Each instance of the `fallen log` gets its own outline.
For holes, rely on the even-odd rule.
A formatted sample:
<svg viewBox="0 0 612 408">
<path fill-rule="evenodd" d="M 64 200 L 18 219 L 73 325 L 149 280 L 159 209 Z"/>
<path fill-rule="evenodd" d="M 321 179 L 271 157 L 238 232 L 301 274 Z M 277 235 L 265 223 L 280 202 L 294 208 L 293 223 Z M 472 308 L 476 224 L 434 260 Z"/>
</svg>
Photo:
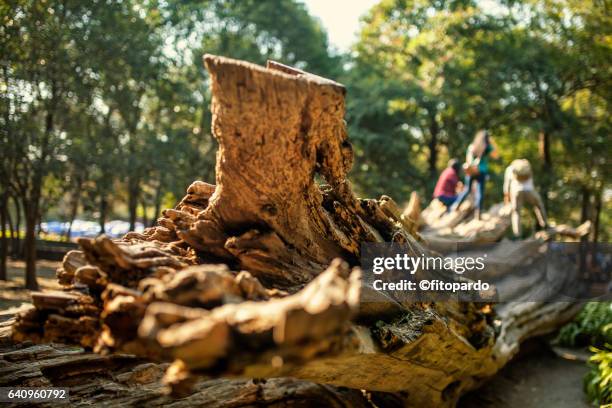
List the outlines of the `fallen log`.
<svg viewBox="0 0 612 408">
<path fill-rule="evenodd" d="M 507 234 L 511 227 L 511 209 L 510 204 L 498 203 L 490 207 L 486 212 L 482 214 L 480 219 L 469 218 L 473 210 L 471 200 L 466 200 L 458 210 L 449 212 L 446 206 L 438 200 L 434 199 L 422 212 L 419 219 L 420 237 L 424 240 L 427 247 L 441 253 L 447 253 L 467 250 L 484 244 L 498 242 Z M 536 232 L 533 237 L 544 242 L 559 238 L 579 239 L 590 232 L 591 222 L 587 221 L 575 228 L 565 224 L 551 225 L 545 230 Z"/>
<path fill-rule="evenodd" d="M 234 397 L 250 403 L 277 401 L 265 393 L 289 395 L 283 404 L 289 405 L 294 398 L 330 403 L 332 394 L 337 406 L 365 405 L 378 397 L 377 405 L 454 406 L 460 396 L 494 374 L 516 353 L 522 340 L 549 331 L 566 321 L 576 309 L 574 304 L 556 303 L 543 308 L 508 308 L 499 316 L 487 302 L 407 302 L 377 292 L 363 283 L 359 266 L 362 243 L 393 242 L 409 246 L 412 255 L 430 254 L 412 233 L 415 219 L 402 216 L 389 196 L 377 200 L 356 198 L 347 178 L 353 159 L 344 121 L 344 86 L 274 62 L 265 68 L 240 61 L 207 55 L 204 62 L 211 75 L 213 132 L 219 143 L 215 185 L 195 181 L 177 207 L 165 211 L 156 226 L 115 241 L 102 237 L 78 240 L 82 250 L 69 253 L 57 274 L 65 292 L 35 294 L 33 307 L 19 314 L 13 327 L 13 340 L 72 343 L 105 355 L 126 354 L 160 363 L 170 362 L 163 379 L 176 396 L 192 395 L 199 375 L 217 378 L 296 378 L 309 381 L 272 380 L 273 388 L 257 387 L 257 395 L 235 397 L 232 387 L 254 387 L 247 382 L 212 382 L 210 393 L 225 392 L 218 406 L 229 406 Z M 419 271 L 420 277 L 433 276 L 449 280 L 459 279 L 449 271 Z M 331 385 L 367 392 L 347 391 Z"/>
</svg>

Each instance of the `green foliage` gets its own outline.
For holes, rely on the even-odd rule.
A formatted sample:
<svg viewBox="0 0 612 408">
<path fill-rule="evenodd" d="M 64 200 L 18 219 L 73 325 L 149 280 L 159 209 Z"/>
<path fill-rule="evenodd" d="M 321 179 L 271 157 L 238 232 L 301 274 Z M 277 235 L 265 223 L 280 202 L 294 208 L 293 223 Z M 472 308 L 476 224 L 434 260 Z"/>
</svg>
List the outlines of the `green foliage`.
<svg viewBox="0 0 612 408">
<path fill-rule="evenodd" d="M 612 345 L 607 344 L 605 349 L 592 348 L 591 350 L 595 353 L 589 360 L 589 364 L 590 370 L 585 377 L 584 382 L 584 388 L 589 401 L 600 406 L 610 406 L 607 404 L 612 404 Z"/>
<path fill-rule="evenodd" d="M 528 158 L 534 164 L 535 178 L 554 221 L 580 221 L 577 206 L 567 206 L 567 202 L 587 202 L 582 217 L 596 219 L 594 207 L 603 200 L 603 192 L 610 181 L 608 171 L 611 146 L 612 121 L 609 114 L 611 70 L 611 17 L 601 2 L 568 0 L 552 2 L 496 2 L 487 8 L 479 2 L 453 1 L 385 0 L 374 6 L 364 18 L 359 41 L 355 44 L 353 66 L 346 79 L 349 89 L 348 118 L 357 153 L 353 175 L 366 195 L 376 195 L 384 191 L 400 202 L 406 200 L 410 189 L 429 196 L 439 173 L 449 157 L 463 158 L 466 147 L 478 128 L 488 128 L 500 148 L 501 160 L 492 166 L 493 174 L 487 190 L 487 205 L 501 200 L 501 183 L 504 168 L 515 158 Z M 599 240 L 607 238 L 604 227 Z"/>
<path fill-rule="evenodd" d="M 584 389 L 588 399 L 597 405 L 612 404 L 612 302 L 588 302 L 573 321 L 562 327 L 554 341 L 558 345 L 573 347 L 584 347 L 588 345 L 593 353 L 589 360 L 589 370 L 584 379 Z"/>
<path fill-rule="evenodd" d="M 169 203 L 168 197 L 181 197 L 194 178 L 213 182 L 216 144 L 210 132 L 209 89 L 201 58 L 206 51 L 262 63 L 271 58 L 334 78 L 340 71 L 339 59 L 330 53 L 325 32 L 300 3 L 292 0 L 260 1 L 217 0 L 213 1 L 162 1 L 120 0 L 61 1 L 0 0 L 0 42 L 3 52 L 0 86 L 2 101 L 0 105 L 0 177 L 10 183 L 0 186 L 0 194 L 9 193 L 24 203 L 35 205 L 32 212 L 68 220 L 75 216 L 98 218 L 102 222 L 112 216 L 131 217 L 152 212 L 137 208 L 144 202 L 152 204 L 157 212 Z"/>
<path fill-rule="evenodd" d="M 210 92 L 201 59 L 204 53 L 217 53 L 262 64 L 269 58 L 341 81 L 347 86 L 347 122 L 356 157 L 351 179 L 360 195 L 374 197 L 387 193 L 401 204 L 415 189 L 427 198 L 448 158 L 464 156 L 467 144 L 479 128 L 489 128 L 501 150 L 501 161 L 493 163 L 486 205 L 500 201 L 503 169 L 513 158 L 524 157 L 533 161 L 536 182 L 548 202 L 549 215 L 564 222 L 578 221 L 580 211 L 568 203 L 586 202 L 584 217 L 601 220 L 600 240 L 608 239 L 609 214 L 593 211 L 597 204 L 606 207 L 612 127 L 610 112 L 612 51 L 610 16 L 601 2 L 572 0 L 533 2 L 497 1 L 489 8 L 474 0 L 382 0 L 364 16 L 358 41 L 348 55 L 336 55 L 329 47 L 326 32 L 297 0 L 114 0 L 64 1 L 0 0 L 0 46 L 3 51 L 0 84 L 0 178 L 0 195 L 8 192 L 40 207 L 31 211 L 70 220 L 76 207 L 79 216 L 98 218 L 152 213 L 135 208 L 145 202 L 164 208 L 172 197 L 181 197 L 192 179 L 214 182 L 216 142 L 210 131 Z"/>
<path fill-rule="evenodd" d="M 603 347 L 607 344 L 612 344 L 612 302 L 588 302 L 574 320 L 563 327 L 554 341 L 562 346 L 577 347 L 583 347 L 589 345 Z"/>
</svg>

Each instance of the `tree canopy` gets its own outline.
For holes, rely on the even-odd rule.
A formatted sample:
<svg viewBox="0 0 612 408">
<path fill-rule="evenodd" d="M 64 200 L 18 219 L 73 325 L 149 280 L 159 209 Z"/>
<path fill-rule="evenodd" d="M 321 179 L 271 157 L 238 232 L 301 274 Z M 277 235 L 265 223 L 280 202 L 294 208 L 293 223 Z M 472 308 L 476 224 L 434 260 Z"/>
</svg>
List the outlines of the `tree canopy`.
<svg viewBox="0 0 612 408">
<path fill-rule="evenodd" d="M 350 52 L 342 55 L 331 50 L 323 27 L 298 0 L 212 0 L 85 0 L 0 0 L 0 46 L 2 50 L 0 88 L 0 210 L 3 240 L 7 240 L 7 226 L 16 231 L 24 220 L 27 242 L 33 242 L 42 220 L 55 219 L 72 222 L 77 216 L 98 221 L 103 232 L 106 222 L 115 216 L 129 220 L 133 229 L 138 221 L 150 225 L 165 207 L 172 206 L 194 177 L 213 183 L 216 143 L 211 136 L 208 82 L 200 60 L 205 52 L 263 63 L 270 58 L 344 83 L 348 90 L 347 122 L 357 158 L 351 177 L 357 191 L 366 196 L 391 195 L 398 202 L 406 201 L 410 192 L 417 191 L 428 198 L 448 158 L 461 157 L 477 129 L 488 128 L 498 144 L 503 158 L 494 164 L 489 204 L 500 200 L 503 167 L 516 157 L 530 158 L 553 219 L 591 219 L 599 225 L 610 225 L 603 207 L 609 203 L 610 111 L 612 83 L 612 23 L 607 3 L 598 0 L 514 1 L 466 1 L 382 0 L 363 16 L 359 37 Z M 35 287 L 33 247 L 27 246 L 28 286 Z M 606 228 L 595 228 L 604 237 L 610 236 Z"/>
</svg>

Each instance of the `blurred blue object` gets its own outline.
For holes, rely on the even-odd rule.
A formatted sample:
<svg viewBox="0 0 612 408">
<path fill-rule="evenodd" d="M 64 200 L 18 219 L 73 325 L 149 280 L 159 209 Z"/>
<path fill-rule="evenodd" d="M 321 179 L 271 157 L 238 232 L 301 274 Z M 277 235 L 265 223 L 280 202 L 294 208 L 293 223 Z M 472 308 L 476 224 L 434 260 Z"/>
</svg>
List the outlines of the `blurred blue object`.
<svg viewBox="0 0 612 408">
<path fill-rule="evenodd" d="M 83 220 L 79 219 L 75 219 L 72 225 L 71 232 L 71 238 L 74 239 L 80 237 L 95 237 L 100 235 L 101 229 L 99 223 L 92 221 Z M 121 237 L 130 231 L 130 223 L 122 220 L 113 220 L 105 223 L 105 234 L 111 237 L 116 238 Z M 55 221 L 41 222 L 41 231 L 48 234 L 65 235 L 67 232 L 70 226 L 68 222 Z M 144 229 L 144 225 L 137 221 L 135 228 L 135 232 L 142 232 Z"/>
</svg>

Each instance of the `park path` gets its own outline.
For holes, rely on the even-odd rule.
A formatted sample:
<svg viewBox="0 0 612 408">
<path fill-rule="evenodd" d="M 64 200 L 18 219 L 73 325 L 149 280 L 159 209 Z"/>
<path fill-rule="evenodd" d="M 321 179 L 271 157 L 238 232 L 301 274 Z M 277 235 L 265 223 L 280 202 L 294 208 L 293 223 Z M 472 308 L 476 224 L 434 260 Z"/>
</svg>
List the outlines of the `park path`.
<svg viewBox="0 0 612 408">
<path fill-rule="evenodd" d="M 582 389 L 583 379 L 588 369 L 584 362 L 567 360 L 558 356 L 548 348 L 547 344 L 542 340 L 534 340 L 525 345 L 526 350 L 516 357 L 515 360 L 502 369 L 496 376 L 475 392 L 469 393 L 461 399 L 457 408 L 574 408 L 589 407 Z"/>
</svg>

